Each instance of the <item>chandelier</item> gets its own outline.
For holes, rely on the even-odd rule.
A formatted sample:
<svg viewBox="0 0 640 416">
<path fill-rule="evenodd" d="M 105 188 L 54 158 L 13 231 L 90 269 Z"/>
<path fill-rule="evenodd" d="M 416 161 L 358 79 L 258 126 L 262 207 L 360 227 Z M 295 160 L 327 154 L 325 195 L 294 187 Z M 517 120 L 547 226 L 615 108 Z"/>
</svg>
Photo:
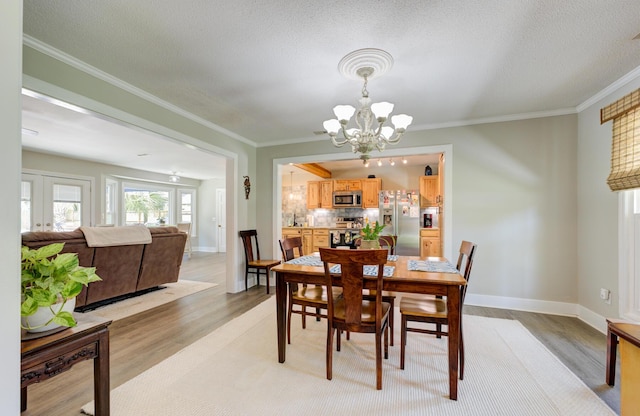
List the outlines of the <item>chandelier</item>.
<svg viewBox="0 0 640 416">
<path fill-rule="evenodd" d="M 394 104 L 387 102 L 372 103 L 367 88 L 369 79 L 381 75 L 389 70 L 393 62 L 391 55 L 384 51 L 377 49 L 362 49 L 350 53 L 341 60 L 338 67 L 341 73 L 348 77 L 363 80 L 362 97 L 359 101 L 361 107 L 357 109 L 350 105 L 338 105 L 333 108 L 336 119 L 327 120 L 322 124 L 325 130 L 329 135 L 334 146 L 341 147 L 347 144 L 351 145 L 353 153 L 361 153 L 360 157 L 366 165 L 372 150 L 383 151 L 387 144 L 397 144 L 414 118 L 405 114 L 395 115 L 391 117 L 393 128 L 385 124 L 394 108 Z M 346 126 L 354 115 L 355 128 Z"/>
</svg>

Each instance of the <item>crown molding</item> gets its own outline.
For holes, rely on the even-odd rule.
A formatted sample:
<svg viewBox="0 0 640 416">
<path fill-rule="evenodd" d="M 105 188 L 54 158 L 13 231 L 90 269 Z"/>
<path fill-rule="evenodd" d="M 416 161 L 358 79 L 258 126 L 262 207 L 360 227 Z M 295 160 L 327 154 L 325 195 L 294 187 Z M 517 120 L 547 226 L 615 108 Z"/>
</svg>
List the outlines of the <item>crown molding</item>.
<svg viewBox="0 0 640 416">
<path fill-rule="evenodd" d="M 622 77 L 604 89 L 599 92 L 576 107 L 578 113 L 593 105 L 618 89 L 624 86 L 640 77 L 640 66 L 639 66 Z"/>
<path fill-rule="evenodd" d="M 28 35 L 23 34 L 23 44 L 40 52 L 110 84 L 154 104 L 206 127 L 253 147 L 257 147 L 256 143 L 231 131 L 182 109 L 147 92 L 84 62 Z"/>
</svg>

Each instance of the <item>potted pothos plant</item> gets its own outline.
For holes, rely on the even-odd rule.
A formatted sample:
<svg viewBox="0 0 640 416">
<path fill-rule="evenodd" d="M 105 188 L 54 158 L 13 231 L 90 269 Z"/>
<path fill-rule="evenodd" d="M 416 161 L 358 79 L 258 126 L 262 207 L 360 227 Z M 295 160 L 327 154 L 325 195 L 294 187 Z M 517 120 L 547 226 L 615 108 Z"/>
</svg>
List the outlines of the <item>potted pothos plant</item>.
<svg viewBox="0 0 640 416">
<path fill-rule="evenodd" d="M 61 253 L 65 243 L 53 243 L 34 250 L 24 246 L 21 250 L 21 327 L 30 332 L 41 332 L 50 330 L 61 326 L 74 327 L 77 323 L 72 314 L 75 305 L 75 299 L 85 285 L 102 279 L 95 272 L 95 267 L 80 267 L 77 253 Z"/>
<path fill-rule="evenodd" d="M 369 222 L 361 230 L 360 236 L 358 237 L 361 241 L 360 242 L 360 248 L 365 249 L 381 249 L 379 241 L 380 232 L 384 229 L 385 225 L 384 224 L 380 224 L 376 220 L 373 228 Z"/>
</svg>

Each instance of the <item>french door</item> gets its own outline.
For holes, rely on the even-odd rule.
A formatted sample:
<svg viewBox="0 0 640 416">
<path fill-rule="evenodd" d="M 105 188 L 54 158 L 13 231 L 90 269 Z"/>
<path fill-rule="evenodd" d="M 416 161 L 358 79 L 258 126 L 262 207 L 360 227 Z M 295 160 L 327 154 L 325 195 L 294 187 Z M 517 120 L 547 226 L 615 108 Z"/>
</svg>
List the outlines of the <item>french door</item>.
<svg viewBox="0 0 640 416">
<path fill-rule="evenodd" d="M 71 231 L 83 225 L 87 226 L 91 225 L 91 180 L 31 173 L 22 173 L 21 200 L 21 232 L 30 231 Z"/>
</svg>

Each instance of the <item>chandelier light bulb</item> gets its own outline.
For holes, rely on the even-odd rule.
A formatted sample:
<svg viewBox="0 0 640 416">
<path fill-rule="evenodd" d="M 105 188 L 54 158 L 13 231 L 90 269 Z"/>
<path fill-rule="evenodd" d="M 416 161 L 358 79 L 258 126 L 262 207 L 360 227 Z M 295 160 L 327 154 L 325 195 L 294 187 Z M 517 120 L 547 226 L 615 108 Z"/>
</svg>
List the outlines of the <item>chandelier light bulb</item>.
<svg viewBox="0 0 640 416">
<path fill-rule="evenodd" d="M 381 131 L 381 136 L 388 140 L 389 139 L 393 136 L 394 130 L 394 129 L 388 126 L 384 126 Z"/>
<path fill-rule="evenodd" d="M 402 159 L 402 163 L 405 164 L 409 163 L 408 162 L 406 159 L 406 158 L 403 157 Z"/>
<path fill-rule="evenodd" d="M 398 131 L 402 130 L 403 131 L 412 123 L 413 117 L 409 116 L 405 114 L 399 114 L 401 115 L 396 115 L 391 118 L 392 123 L 396 129 Z"/>
<path fill-rule="evenodd" d="M 382 166 L 382 162 L 379 158 L 377 164 L 378 166 Z"/>
<path fill-rule="evenodd" d="M 386 120 L 389 115 L 393 110 L 394 104 L 387 102 L 381 102 L 379 103 L 375 103 L 371 105 L 371 110 L 374 114 L 378 120 Z"/>
<path fill-rule="evenodd" d="M 340 130 L 341 126 L 339 121 L 335 119 L 329 119 L 331 120 L 326 120 L 323 124 L 324 129 L 326 130 L 328 134 L 333 135 L 335 136 L 338 132 Z"/>
<path fill-rule="evenodd" d="M 392 159 L 390 159 L 390 164 L 391 166 L 395 166 L 395 161 Z"/>
<path fill-rule="evenodd" d="M 337 118 L 340 122 L 345 121 L 345 124 L 349 121 L 355 112 L 356 110 L 353 106 L 349 105 L 337 105 L 333 110 Z"/>
</svg>

